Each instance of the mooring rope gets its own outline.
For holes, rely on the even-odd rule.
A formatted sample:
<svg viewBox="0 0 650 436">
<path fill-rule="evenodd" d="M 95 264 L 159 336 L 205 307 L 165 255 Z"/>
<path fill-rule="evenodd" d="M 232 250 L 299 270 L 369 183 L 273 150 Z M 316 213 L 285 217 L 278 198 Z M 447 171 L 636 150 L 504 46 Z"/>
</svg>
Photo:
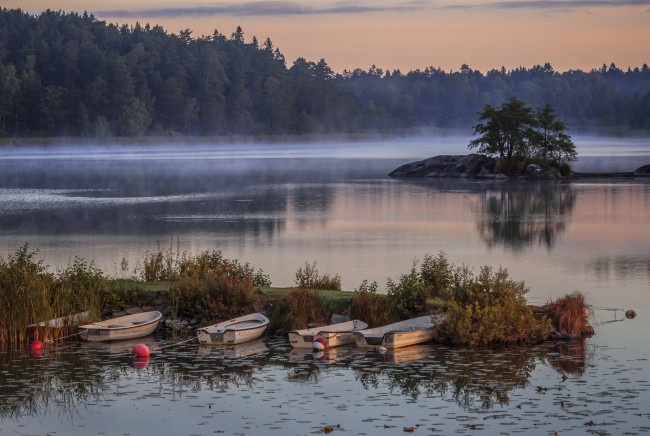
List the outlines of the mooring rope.
<svg viewBox="0 0 650 436">
<path fill-rule="evenodd" d="M 68 339 L 76 336 L 79 335 L 79 331 L 68 336 L 66 336 L 55 338 L 45 339 L 41 342 L 44 344 L 57 341 L 62 340 Z"/>
</svg>

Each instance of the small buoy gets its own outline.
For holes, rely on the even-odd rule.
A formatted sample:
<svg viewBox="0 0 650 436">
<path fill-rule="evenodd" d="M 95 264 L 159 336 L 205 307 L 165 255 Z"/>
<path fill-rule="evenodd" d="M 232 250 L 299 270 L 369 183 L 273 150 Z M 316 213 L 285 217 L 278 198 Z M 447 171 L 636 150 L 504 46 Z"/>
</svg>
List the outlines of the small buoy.
<svg viewBox="0 0 650 436">
<path fill-rule="evenodd" d="M 326 357 L 326 353 L 323 351 L 320 351 L 312 353 L 312 356 L 313 360 L 317 361 L 321 361 L 325 359 Z"/>
<path fill-rule="evenodd" d="M 135 358 L 149 358 L 150 356 L 150 351 L 148 347 L 146 345 L 142 344 L 138 344 L 133 347 L 132 352 L 132 356 Z"/>
<path fill-rule="evenodd" d="M 636 316 L 637 315 L 635 311 L 631 309 L 629 311 L 628 309 L 625 313 L 626 318 L 630 319 L 634 319 Z"/>
<path fill-rule="evenodd" d="M 324 339 L 320 338 L 318 338 L 313 342 L 312 347 L 313 351 L 316 352 L 324 351 L 327 347 L 327 343 Z"/>
<path fill-rule="evenodd" d="M 30 343 L 30 355 L 35 358 L 42 357 L 43 353 L 44 346 L 42 342 L 38 340 L 35 340 Z"/>
<path fill-rule="evenodd" d="M 380 346 L 376 347 L 376 352 L 382 353 L 386 353 L 387 352 L 387 348 L 383 346 Z"/>
<path fill-rule="evenodd" d="M 44 346 L 42 342 L 39 340 L 35 340 L 31 342 L 30 347 L 30 351 L 39 351 L 43 350 Z"/>
<path fill-rule="evenodd" d="M 138 369 L 142 369 L 149 365 L 150 359 L 149 357 L 136 357 L 134 354 L 132 363 L 134 367 Z"/>
</svg>

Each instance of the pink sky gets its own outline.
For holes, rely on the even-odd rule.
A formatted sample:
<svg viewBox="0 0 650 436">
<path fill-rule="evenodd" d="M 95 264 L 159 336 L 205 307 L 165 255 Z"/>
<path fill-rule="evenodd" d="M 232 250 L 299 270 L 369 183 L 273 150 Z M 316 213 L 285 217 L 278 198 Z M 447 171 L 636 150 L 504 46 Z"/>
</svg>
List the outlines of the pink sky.
<svg viewBox="0 0 650 436">
<path fill-rule="evenodd" d="M 31 13 L 38 13 L 46 9 L 94 13 L 99 19 L 120 24 L 148 23 L 162 25 L 170 34 L 189 28 L 195 36 L 212 34 L 215 28 L 228 37 L 240 24 L 248 43 L 255 35 L 260 42 L 269 37 L 285 56 L 289 67 L 298 56 L 314 62 L 324 58 L 336 73 L 357 68 L 367 69 L 374 64 L 379 68 L 405 72 L 430 66 L 457 71 L 463 63 L 483 72 L 504 66 L 508 69 L 531 66 L 548 62 L 558 71 L 573 69 L 589 70 L 614 62 L 619 68 L 638 67 L 650 62 L 650 0 L 530 0 L 485 2 L 470 0 L 419 0 L 407 1 L 383 0 L 350 2 L 325 0 L 293 1 L 213 1 L 177 2 L 153 0 L 51 0 L 11 0 L 2 4 L 4 8 L 19 8 Z"/>
</svg>

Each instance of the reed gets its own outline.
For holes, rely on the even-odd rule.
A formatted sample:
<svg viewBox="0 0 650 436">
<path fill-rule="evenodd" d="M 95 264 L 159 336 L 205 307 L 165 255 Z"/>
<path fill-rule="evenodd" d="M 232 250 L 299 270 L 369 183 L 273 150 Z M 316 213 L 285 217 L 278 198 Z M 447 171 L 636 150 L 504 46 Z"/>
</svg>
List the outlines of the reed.
<svg viewBox="0 0 650 436">
<path fill-rule="evenodd" d="M 50 293 L 53 283 L 53 277 L 45 271 L 42 261 L 36 261 L 35 257 L 38 252 L 30 250 L 27 244 L 25 244 L 5 260 L 0 257 L 0 314 L 0 344 L 5 345 L 24 343 L 27 339 L 27 326 L 47 318 L 41 318 L 51 316 L 55 311 L 50 304 Z"/>
<path fill-rule="evenodd" d="M 589 313 L 589 309 L 585 302 L 584 294 L 578 292 L 574 292 L 570 294 L 552 301 L 548 304 L 546 312 L 558 332 L 563 333 L 583 335 L 590 331 L 590 325 L 588 321 Z"/>
<path fill-rule="evenodd" d="M 309 324 L 313 324 L 322 325 L 327 324 L 331 315 L 325 309 L 326 304 L 323 297 L 319 293 L 312 290 L 302 288 L 298 288 L 290 292 L 286 297 L 286 316 L 291 322 L 290 328 L 295 330 L 307 328 Z"/>
<path fill-rule="evenodd" d="M 353 298 L 350 313 L 350 318 L 364 320 L 370 328 L 376 327 L 398 321 L 399 320 L 390 310 L 391 306 L 387 295 L 377 294 L 377 282 L 368 283 L 365 279 L 359 287 L 355 289 L 355 295 Z"/>
</svg>

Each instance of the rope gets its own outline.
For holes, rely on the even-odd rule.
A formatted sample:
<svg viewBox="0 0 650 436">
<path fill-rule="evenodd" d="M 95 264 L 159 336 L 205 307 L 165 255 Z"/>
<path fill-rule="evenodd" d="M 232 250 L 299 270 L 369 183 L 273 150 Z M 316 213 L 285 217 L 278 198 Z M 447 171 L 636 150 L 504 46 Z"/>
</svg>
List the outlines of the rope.
<svg viewBox="0 0 650 436">
<path fill-rule="evenodd" d="M 42 341 L 44 345 L 45 344 L 56 341 L 68 339 L 76 336 L 79 335 L 79 332 L 78 332 L 67 336 L 66 336 L 44 340 Z"/>
<path fill-rule="evenodd" d="M 161 350 L 172 347 L 178 345 L 198 339 L 194 336 L 194 337 L 190 337 L 189 339 L 172 344 L 165 346 L 154 348 L 152 348 L 152 351 L 156 351 Z"/>
<path fill-rule="evenodd" d="M 597 310 L 616 311 L 621 311 L 625 312 L 626 310 L 627 309 L 615 308 L 609 308 L 597 307 L 589 306 L 591 310 Z"/>
</svg>

